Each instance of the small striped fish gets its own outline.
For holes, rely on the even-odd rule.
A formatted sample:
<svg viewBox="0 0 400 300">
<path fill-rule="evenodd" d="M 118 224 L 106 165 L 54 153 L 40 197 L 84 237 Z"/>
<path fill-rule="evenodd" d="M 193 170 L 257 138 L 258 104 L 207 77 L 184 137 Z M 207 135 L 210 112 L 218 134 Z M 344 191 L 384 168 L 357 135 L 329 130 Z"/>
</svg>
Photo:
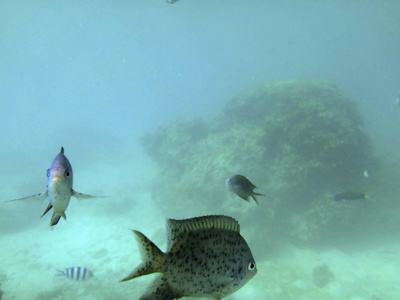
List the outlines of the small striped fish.
<svg viewBox="0 0 400 300">
<path fill-rule="evenodd" d="M 94 276 L 92 272 L 88 269 L 83 267 L 72 267 L 64 270 L 57 270 L 61 273 L 56 274 L 56 276 L 64 276 L 74 280 L 81 281 L 86 280 Z"/>
</svg>

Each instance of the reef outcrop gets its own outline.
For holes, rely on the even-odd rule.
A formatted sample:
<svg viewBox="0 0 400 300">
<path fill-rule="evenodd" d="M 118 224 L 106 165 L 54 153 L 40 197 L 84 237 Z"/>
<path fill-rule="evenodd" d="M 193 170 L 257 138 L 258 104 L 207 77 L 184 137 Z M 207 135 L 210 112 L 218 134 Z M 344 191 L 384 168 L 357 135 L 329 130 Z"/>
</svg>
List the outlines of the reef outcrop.
<svg viewBox="0 0 400 300">
<path fill-rule="evenodd" d="M 154 198 L 170 216 L 176 208 L 186 210 L 188 215 L 195 215 L 197 211 L 211 213 L 217 209 L 225 209 L 227 214 L 242 211 L 245 219 L 246 210 L 256 209 L 259 218 L 267 218 L 279 228 L 278 232 L 302 241 L 320 239 L 328 232 L 339 232 L 350 225 L 353 230 L 358 230 L 353 221 L 360 218 L 360 212 L 363 208 L 331 201 L 335 193 L 350 189 L 365 192 L 368 183 L 363 174 L 365 170 L 372 172 L 377 168 L 377 162 L 373 155 L 371 142 L 363 129 L 363 122 L 356 109 L 354 102 L 337 87 L 328 83 L 317 81 L 287 81 L 263 85 L 245 92 L 227 102 L 224 110 L 209 122 L 198 120 L 178 120 L 142 137 L 142 143 L 146 151 L 158 163 L 159 171 Z M 242 199 L 233 199 L 224 186 L 224 179 L 234 174 L 242 174 L 250 178 L 267 197 L 261 198 L 259 207 L 251 206 L 247 203 L 235 205 Z"/>
</svg>

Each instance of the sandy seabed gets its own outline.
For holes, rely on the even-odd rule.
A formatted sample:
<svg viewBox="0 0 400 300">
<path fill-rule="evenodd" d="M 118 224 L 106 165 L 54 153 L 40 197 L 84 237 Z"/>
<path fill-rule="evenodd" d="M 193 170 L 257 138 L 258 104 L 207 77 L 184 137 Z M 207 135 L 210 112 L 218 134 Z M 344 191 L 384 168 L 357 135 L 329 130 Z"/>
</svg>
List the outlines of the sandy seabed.
<svg viewBox="0 0 400 300">
<path fill-rule="evenodd" d="M 13 299 L 35 299 L 39 300 L 54 299 L 138 299 L 152 281 L 153 275 L 146 276 L 126 282 L 119 282 L 139 264 L 141 260 L 134 237 L 130 229 L 140 230 L 162 249 L 166 248 L 165 217 L 160 214 L 154 206 L 149 193 L 144 193 L 139 196 L 111 197 L 78 201 L 73 198 L 67 211 L 67 221 L 60 220 L 59 224 L 51 228 L 48 224 L 51 216 L 39 217 L 47 204 L 36 204 L 30 213 L 39 216 L 33 219 L 30 228 L 0 235 L 0 281 L 3 292 L 2 300 Z M 345 253 L 338 250 L 318 251 L 290 246 L 284 248 L 279 256 L 261 261 L 255 257 L 259 273 L 241 289 L 225 299 L 229 300 L 250 299 L 307 300 L 322 299 L 377 300 L 398 299 L 400 292 L 400 243 L 392 243 L 387 245 L 380 245 L 360 252 Z M 94 274 L 94 278 L 81 282 L 74 281 L 67 278 L 56 276 L 56 269 L 79 266 L 88 267 Z M 322 264 L 327 264 L 334 277 L 331 282 L 322 287 L 314 285 L 312 269 Z M 246 237 L 246 230 L 241 232 L 254 249 L 259 243 Z M 17 202 L 15 209 L 24 209 L 24 205 Z"/>
</svg>

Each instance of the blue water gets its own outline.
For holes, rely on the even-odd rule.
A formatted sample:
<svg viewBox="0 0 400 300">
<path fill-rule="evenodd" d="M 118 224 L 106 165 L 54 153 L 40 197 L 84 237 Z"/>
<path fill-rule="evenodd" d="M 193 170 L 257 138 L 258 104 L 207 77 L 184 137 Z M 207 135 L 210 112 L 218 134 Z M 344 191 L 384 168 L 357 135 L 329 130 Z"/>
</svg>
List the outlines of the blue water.
<svg viewBox="0 0 400 300">
<path fill-rule="evenodd" d="M 170 5 L 163 0 L 97 1 L 23 1 L 2 0 L 0 4 L 0 176 L 3 201 L 45 191 L 46 171 L 62 145 L 74 169 L 74 188 L 81 192 L 109 197 L 83 201 L 72 199 L 67 214 L 68 219 L 49 230 L 48 216 L 39 219 L 48 203 L 26 202 L 0 204 L 0 288 L 7 299 L 137 299 L 152 278 L 146 277 L 123 283 L 119 283 L 141 260 L 130 228 L 141 230 L 163 249 L 166 243 L 164 224 L 168 217 L 150 195 L 158 176 L 157 167 L 140 145 L 140 137 L 178 118 L 209 120 L 219 114 L 230 99 L 242 91 L 264 82 L 299 79 L 316 79 L 334 83 L 355 101 L 357 110 L 364 120 L 364 130 L 373 142 L 374 152 L 388 170 L 381 186 L 396 199 L 398 188 L 400 107 L 395 103 L 400 91 L 400 1 L 356 1 L 182 0 Z M 395 238 L 348 254 L 332 247 L 322 252 L 288 245 L 282 258 L 257 260 L 259 272 L 247 285 L 227 299 L 397 299 L 400 292 L 398 279 L 400 248 Z M 94 272 L 95 278 L 84 285 L 54 276 L 56 268 L 72 267 L 83 264 Z M 328 261 L 336 280 L 323 288 L 314 287 L 311 277 L 312 268 Z M 252 228 L 241 228 L 254 253 L 262 253 L 266 243 L 252 238 Z M 386 210 L 384 200 L 378 211 L 394 221 L 388 232 L 398 227 L 397 205 Z M 185 206 L 177 207 L 176 216 L 185 218 Z"/>
</svg>

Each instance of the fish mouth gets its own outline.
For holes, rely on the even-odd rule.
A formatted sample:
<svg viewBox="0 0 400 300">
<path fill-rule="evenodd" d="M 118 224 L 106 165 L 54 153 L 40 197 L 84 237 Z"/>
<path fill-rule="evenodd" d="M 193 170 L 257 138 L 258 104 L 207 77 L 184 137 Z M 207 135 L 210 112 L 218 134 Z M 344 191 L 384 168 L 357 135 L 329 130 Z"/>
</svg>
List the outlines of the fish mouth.
<svg viewBox="0 0 400 300">
<path fill-rule="evenodd" d="M 49 180 L 48 189 L 50 193 L 63 193 L 64 189 L 67 189 L 67 183 L 62 176 L 54 176 Z"/>
<path fill-rule="evenodd" d="M 51 181 L 51 184 L 56 184 L 54 185 L 60 184 L 61 180 L 61 177 L 59 176 L 53 176 L 50 181 Z"/>
</svg>

